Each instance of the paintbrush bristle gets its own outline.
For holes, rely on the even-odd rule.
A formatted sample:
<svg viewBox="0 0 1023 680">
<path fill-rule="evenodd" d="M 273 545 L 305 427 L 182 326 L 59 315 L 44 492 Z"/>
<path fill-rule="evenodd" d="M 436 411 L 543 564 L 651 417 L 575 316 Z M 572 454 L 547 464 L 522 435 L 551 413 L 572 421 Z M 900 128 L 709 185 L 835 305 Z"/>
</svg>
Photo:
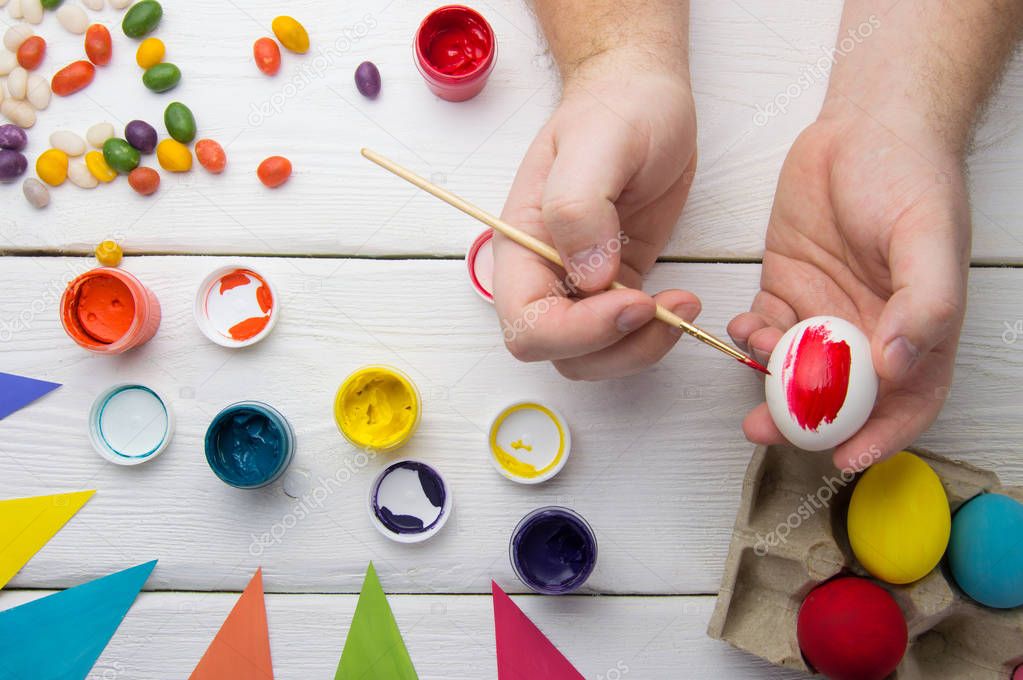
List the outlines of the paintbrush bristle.
<svg viewBox="0 0 1023 680">
<path fill-rule="evenodd" d="M 766 375 L 771 375 L 770 371 L 764 366 L 752 358 L 747 356 L 739 361 L 761 372 Z"/>
</svg>

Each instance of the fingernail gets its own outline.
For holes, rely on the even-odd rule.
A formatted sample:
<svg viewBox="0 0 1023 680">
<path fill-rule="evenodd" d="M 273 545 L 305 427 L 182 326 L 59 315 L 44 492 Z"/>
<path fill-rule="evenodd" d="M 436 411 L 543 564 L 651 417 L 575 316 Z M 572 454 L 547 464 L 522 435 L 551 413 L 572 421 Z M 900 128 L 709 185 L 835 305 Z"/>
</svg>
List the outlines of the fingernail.
<svg viewBox="0 0 1023 680">
<path fill-rule="evenodd" d="M 651 310 L 649 306 L 641 304 L 634 304 L 625 308 L 618 316 L 616 320 L 616 325 L 619 331 L 626 333 L 634 331 L 647 323 L 652 317 Z"/>
<path fill-rule="evenodd" d="M 753 358 L 760 364 L 765 365 L 769 362 L 770 358 L 770 354 L 756 348 L 753 348 L 752 351 Z"/>
<path fill-rule="evenodd" d="M 578 276 L 583 282 L 601 270 L 608 264 L 606 255 L 596 245 L 586 250 L 577 252 L 570 256 L 569 261 L 570 271 Z"/>
<path fill-rule="evenodd" d="M 887 344 L 883 352 L 884 359 L 894 380 L 902 378 L 912 367 L 919 357 L 919 351 L 903 336 L 899 336 Z"/>
<path fill-rule="evenodd" d="M 695 317 L 700 311 L 697 305 L 686 303 L 676 307 L 671 310 L 674 314 L 687 320 L 695 318 Z M 679 328 L 672 326 L 671 329 L 673 333 L 679 336 L 683 335 L 683 331 Z"/>
</svg>

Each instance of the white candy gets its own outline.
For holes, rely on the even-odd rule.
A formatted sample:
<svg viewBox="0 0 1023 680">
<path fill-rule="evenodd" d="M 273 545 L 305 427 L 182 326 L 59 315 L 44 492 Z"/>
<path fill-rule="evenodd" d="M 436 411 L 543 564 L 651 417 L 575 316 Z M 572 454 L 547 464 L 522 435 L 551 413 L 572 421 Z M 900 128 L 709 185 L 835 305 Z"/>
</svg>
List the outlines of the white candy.
<svg viewBox="0 0 1023 680">
<path fill-rule="evenodd" d="M 75 157 L 83 155 L 86 150 L 86 142 L 79 135 L 70 131 L 63 130 L 54 132 L 50 135 L 49 139 L 51 147 L 64 151 L 68 156 Z"/>
<path fill-rule="evenodd" d="M 99 182 L 88 169 L 84 161 L 77 159 L 70 162 L 68 169 L 68 177 L 73 184 L 81 188 L 88 189 L 95 188 Z"/>
<path fill-rule="evenodd" d="M 0 113 L 16 125 L 23 128 L 30 128 L 36 123 L 36 114 L 31 105 L 26 102 L 10 99 L 8 99 L 0 103 Z"/>
<path fill-rule="evenodd" d="M 47 108 L 51 100 L 51 89 L 48 81 L 37 73 L 33 73 L 28 76 L 27 85 L 27 100 L 37 111 L 42 110 Z"/>
<path fill-rule="evenodd" d="M 134 0 L 109 0 L 110 6 L 115 9 L 124 9 L 131 5 Z"/>
<path fill-rule="evenodd" d="M 5 94 L 5 90 L 6 88 L 1 85 L 0 86 L 0 104 L 1 102 L 2 104 L 6 97 Z"/>
<path fill-rule="evenodd" d="M 3 41 L 3 46 L 13 53 L 17 51 L 21 44 L 34 33 L 32 28 L 26 24 L 18 24 L 8 29 L 4 34 Z"/>
<path fill-rule="evenodd" d="M 21 0 L 21 11 L 25 20 L 32 24 L 41 24 L 43 17 L 43 8 L 40 0 Z"/>
<path fill-rule="evenodd" d="M 0 76 L 6 76 L 18 66 L 16 55 L 14 53 L 4 50 L 0 50 Z"/>
<path fill-rule="evenodd" d="M 86 138 L 89 144 L 96 148 L 101 148 L 106 140 L 114 137 L 115 131 L 112 124 L 104 122 L 96 124 L 89 128 L 86 134 Z"/>
<path fill-rule="evenodd" d="M 61 26 L 71 33 L 80 35 L 85 33 L 89 24 L 88 16 L 82 8 L 76 5 L 68 4 L 63 4 L 56 12 L 57 19 Z"/>
<path fill-rule="evenodd" d="M 7 3 L 8 0 L 0 0 L 0 8 L 4 7 Z"/>
<path fill-rule="evenodd" d="M 8 9 L 9 16 L 13 19 L 18 20 L 22 19 L 24 15 L 21 6 L 21 0 L 11 0 Z"/>
<path fill-rule="evenodd" d="M 11 98 L 17 100 L 22 100 L 26 99 L 27 89 L 28 72 L 23 68 L 19 66 L 10 72 L 7 81 L 8 92 Z"/>
<path fill-rule="evenodd" d="M 84 5 L 91 10 L 97 11 L 102 10 L 103 6 L 103 0 L 82 0 Z"/>
</svg>

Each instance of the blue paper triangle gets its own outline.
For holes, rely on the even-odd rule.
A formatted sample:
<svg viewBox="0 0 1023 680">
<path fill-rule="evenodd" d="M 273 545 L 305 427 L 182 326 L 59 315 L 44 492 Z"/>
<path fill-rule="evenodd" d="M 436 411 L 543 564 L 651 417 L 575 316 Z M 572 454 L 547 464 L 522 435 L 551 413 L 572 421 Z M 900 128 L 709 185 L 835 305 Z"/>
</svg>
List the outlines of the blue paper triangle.
<svg viewBox="0 0 1023 680">
<path fill-rule="evenodd" d="M 13 374 L 0 372 L 0 419 L 4 418 L 60 386 L 60 384 L 20 376 Z"/>
<path fill-rule="evenodd" d="M 154 560 L 0 612 L 0 680 L 74 680 L 86 678 L 123 619 L 156 564 Z"/>
</svg>

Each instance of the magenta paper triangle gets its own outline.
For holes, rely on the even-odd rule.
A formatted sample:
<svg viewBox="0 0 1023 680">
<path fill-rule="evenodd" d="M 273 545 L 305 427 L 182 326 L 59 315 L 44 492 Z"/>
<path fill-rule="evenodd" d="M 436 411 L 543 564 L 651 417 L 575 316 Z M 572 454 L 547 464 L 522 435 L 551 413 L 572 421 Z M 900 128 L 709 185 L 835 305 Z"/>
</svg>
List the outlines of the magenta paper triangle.
<svg viewBox="0 0 1023 680">
<path fill-rule="evenodd" d="M 60 386 L 61 384 L 38 380 L 13 374 L 0 372 L 0 419 L 4 418 Z"/>
<path fill-rule="evenodd" d="M 492 582 L 497 658 L 498 680 L 583 680 L 585 679 L 496 583 Z"/>
</svg>

